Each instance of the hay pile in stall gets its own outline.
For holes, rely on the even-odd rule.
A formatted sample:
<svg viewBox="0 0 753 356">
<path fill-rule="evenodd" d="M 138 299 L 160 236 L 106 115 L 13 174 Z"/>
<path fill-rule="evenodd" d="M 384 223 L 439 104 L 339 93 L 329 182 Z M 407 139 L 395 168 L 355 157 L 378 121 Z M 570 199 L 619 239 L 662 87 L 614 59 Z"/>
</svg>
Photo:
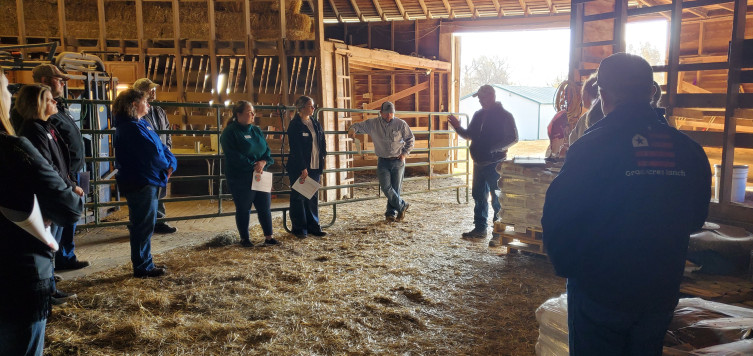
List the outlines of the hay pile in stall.
<svg viewBox="0 0 753 356">
<path fill-rule="evenodd" d="M 201 40 L 207 40 L 209 37 L 209 31 L 208 10 L 205 2 L 182 2 L 179 9 L 180 15 L 180 34 L 181 38 L 187 38 Z"/>
<path fill-rule="evenodd" d="M 72 38 L 84 38 L 93 39 L 99 37 L 98 10 L 96 2 L 84 0 L 72 0 L 66 1 L 65 12 L 67 35 Z M 54 20 L 57 22 L 57 15 Z"/>
<path fill-rule="evenodd" d="M 259 1 L 251 3 L 251 21 L 252 33 L 255 39 L 263 41 L 274 40 L 280 38 L 279 4 L 275 1 Z M 314 40 L 313 21 L 309 16 L 299 13 L 303 2 L 300 0 L 288 0 L 285 14 L 287 31 L 286 38 L 289 40 Z"/>
<path fill-rule="evenodd" d="M 26 34 L 27 36 L 36 37 L 54 37 L 59 36 L 59 27 L 57 13 L 57 6 L 56 2 L 42 1 L 32 1 L 34 2 L 23 1 Z M 15 6 L 13 6 L 13 15 L 16 15 Z M 52 16 L 47 15 L 52 13 Z"/>
<path fill-rule="evenodd" d="M 157 39 L 164 38 L 173 38 L 173 17 L 171 3 L 151 2 L 143 2 L 144 24 L 145 22 L 144 33 L 145 38 Z"/>
<path fill-rule="evenodd" d="M 18 26 L 16 12 L 16 3 L 9 1 L 0 2 L 0 35 L 5 36 L 18 36 Z"/>
<path fill-rule="evenodd" d="M 106 37 L 112 39 L 112 38 L 121 39 L 137 39 L 136 18 L 136 8 L 132 3 L 126 2 L 108 2 L 105 7 Z"/>
<path fill-rule="evenodd" d="M 384 200 L 358 202 L 339 207 L 337 222 L 324 238 L 297 239 L 282 232 L 280 217 L 273 222 L 282 246 L 241 249 L 233 226 L 218 226 L 218 237 L 206 236 L 204 246 L 174 250 L 155 259 L 169 268 L 169 275 L 156 279 L 132 279 L 129 265 L 59 284 L 60 289 L 78 292 L 78 299 L 54 310 L 47 327 L 45 355 L 88 354 L 283 354 L 472 354 L 533 355 L 538 333 L 534 312 L 542 302 L 565 291 L 564 280 L 555 276 L 550 264 L 540 257 L 521 254 L 504 255 L 504 248 L 489 249 L 486 244 L 460 240 L 460 233 L 472 228 L 473 204 L 457 204 L 453 190 L 405 196 L 412 204 L 405 221 L 389 223 L 383 220 Z M 426 187 L 426 182 L 406 181 L 404 191 L 417 191 Z M 432 182 L 433 187 L 459 184 L 461 179 L 446 178 Z M 359 188 L 357 196 L 376 195 L 376 187 Z M 252 241 L 262 240 L 259 226 L 251 230 Z M 322 208 L 322 222 L 331 219 L 331 208 Z"/>
</svg>

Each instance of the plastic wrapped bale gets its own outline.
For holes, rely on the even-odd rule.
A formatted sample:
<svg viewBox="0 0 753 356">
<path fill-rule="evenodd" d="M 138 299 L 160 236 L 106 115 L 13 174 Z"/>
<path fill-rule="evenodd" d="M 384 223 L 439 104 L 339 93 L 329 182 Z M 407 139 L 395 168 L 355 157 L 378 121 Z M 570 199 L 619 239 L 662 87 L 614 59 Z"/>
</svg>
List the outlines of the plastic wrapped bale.
<svg viewBox="0 0 753 356">
<path fill-rule="evenodd" d="M 715 345 L 726 344 L 751 337 L 753 333 L 753 310 L 746 308 L 716 302 L 708 301 L 698 298 L 684 298 L 679 300 L 678 305 L 675 310 L 673 319 L 669 326 L 665 346 L 686 345 L 691 345 L 695 348 L 707 348 Z"/>
<path fill-rule="evenodd" d="M 742 340 L 734 342 L 720 345 L 711 346 L 703 349 L 694 350 L 690 355 L 714 355 L 716 356 L 723 355 L 735 356 L 740 355 L 753 355 L 753 340 Z"/>
<path fill-rule="evenodd" d="M 536 309 L 535 313 L 536 319 L 539 325 L 539 336 L 535 348 L 536 355 L 541 356 L 569 356 L 569 350 L 568 331 L 567 308 L 567 294 L 562 294 L 561 296 L 549 299 Z"/>
<path fill-rule="evenodd" d="M 702 267 L 698 272 L 723 275 L 736 275 L 748 272 L 750 260 L 750 253 L 753 248 L 753 234 L 741 228 L 721 224 L 718 229 L 704 230 L 690 236 L 687 259 Z"/>
</svg>

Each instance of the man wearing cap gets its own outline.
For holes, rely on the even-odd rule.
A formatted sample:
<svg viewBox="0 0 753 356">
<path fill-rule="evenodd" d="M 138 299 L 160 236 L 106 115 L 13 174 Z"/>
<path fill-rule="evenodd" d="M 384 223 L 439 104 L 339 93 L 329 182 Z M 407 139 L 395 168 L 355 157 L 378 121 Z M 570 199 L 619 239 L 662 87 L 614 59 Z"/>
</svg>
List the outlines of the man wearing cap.
<svg viewBox="0 0 753 356">
<path fill-rule="evenodd" d="M 557 274 L 567 278 L 569 342 L 570 355 L 661 355 L 664 336 L 677 305 L 690 233 L 701 229 L 708 212 L 711 176 L 709 162 L 701 146 L 672 127 L 665 125 L 650 103 L 653 92 L 652 68 L 642 57 L 618 52 L 604 59 L 598 68 L 597 83 L 605 117 L 586 130 L 586 134 L 571 146 L 562 169 L 547 191 L 542 221 L 544 246 Z"/>
<path fill-rule="evenodd" d="M 410 204 L 402 199 L 400 195 L 405 165 L 405 160 L 412 149 L 414 144 L 414 135 L 406 122 L 394 116 L 395 108 L 392 102 L 386 101 L 381 105 L 380 117 L 368 119 L 350 126 L 350 136 L 353 137 L 357 134 L 369 134 L 374 144 L 375 153 L 378 157 L 377 174 L 382 191 L 388 199 L 385 214 L 386 221 L 402 221 Z"/>
<path fill-rule="evenodd" d="M 150 124 L 155 132 L 162 130 L 170 130 L 170 125 L 166 113 L 162 108 L 158 106 L 150 105 L 149 111 L 144 117 Z M 134 89 L 148 93 L 148 101 L 152 102 L 156 100 L 156 89 L 159 85 L 146 78 L 140 78 L 133 85 Z M 157 222 L 154 228 L 154 232 L 164 234 L 177 232 L 177 228 L 171 226 L 164 222 Z M 162 133 L 158 133 L 159 137 L 163 144 L 170 149 L 172 148 L 172 140 L 170 134 Z M 165 218 L 166 212 L 164 202 L 159 201 L 158 205 L 157 214 L 158 219 Z M 166 195 L 166 189 L 161 187 L 159 197 L 163 199 Z"/>
<path fill-rule="evenodd" d="M 64 97 L 64 83 L 71 78 L 52 64 L 40 64 L 33 69 L 32 75 L 35 82 L 49 86 L 52 94 L 57 104 L 57 113 L 49 117 L 50 122 L 60 134 L 61 138 L 68 147 L 69 157 L 69 176 L 70 180 L 81 186 L 81 175 L 84 169 L 85 159 L 85 152 L 83 138 L 79 128 L 69 109 Z M 77 223 L 64 224 L 58 251 L 55 258 L 55 271 L 80 269 L 91 265 L 88 261 L 78 260 L 75 251 L 74 237 Z"/>
<path fill-rule="evenodd" d="M 463 238 L 482 239 L 487 237 L 489 196 L 491 196 L 491 203 L 493 210 L 493 222 L 497 220 L 501 207 L 497 195 L 499 175 L 496 170 L 496 165 L 505 159 L 508 148 L 515 144 L 519 140 L 515 121 L 511 113 L 504 109 L 501 103 L 497 101 L 494 88 L 490 85 L 482 85 L 473 96 L 478 98 L 482 108 L 474 114 L 467 128 L 462 128 L 458 119 L 454 115 L 449 115 L 449 122 L 460 137 L 471 141 L 470 148 L 470 153 L 474 162 L 473 171 L 472 194 L 475 203 L 474 210 L 474 229 L 462 234 Z M 497 246 L 499 242 L 499 236 L 493 233 L 493 238 L 489 243 L 490 247 Z"/>
</svg>

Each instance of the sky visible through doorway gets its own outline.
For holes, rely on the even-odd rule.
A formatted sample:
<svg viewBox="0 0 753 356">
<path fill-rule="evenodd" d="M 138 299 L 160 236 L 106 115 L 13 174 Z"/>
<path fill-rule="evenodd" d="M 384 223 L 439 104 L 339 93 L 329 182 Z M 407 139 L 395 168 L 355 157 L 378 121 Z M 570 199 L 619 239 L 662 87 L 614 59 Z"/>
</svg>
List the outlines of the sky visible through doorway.
<svg viewBox="0 0 753 356">
<path fill-rule="evenodd" d="M 461 34 L 461 67 L 470 64 L 473 58 L 484 56 L 490 57 L 497 56 L 505 60 L 508 65 L 512 85 L 535 86 L 550 86 L 559 81 L 567 78 L 569 55 L 569 44 L 570 36 L 569 29 L 553 29 L 551 30 L 533 30 L 474 33 Z M 662 20 L 627 23 L 626 29 L 626 41 L 628 49 L 641 49 L 641 43 L 648 43 L 659 51 L 662 61 L 666 58 L 668 23 Z"/>
</svg>

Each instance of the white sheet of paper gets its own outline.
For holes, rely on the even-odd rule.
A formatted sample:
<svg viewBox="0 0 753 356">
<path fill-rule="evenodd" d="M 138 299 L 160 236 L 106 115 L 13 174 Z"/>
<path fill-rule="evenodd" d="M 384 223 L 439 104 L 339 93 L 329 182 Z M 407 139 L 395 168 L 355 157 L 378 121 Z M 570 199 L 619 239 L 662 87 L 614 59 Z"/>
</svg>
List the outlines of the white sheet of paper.
<svg viewBox="0 0 753 356">
<path fill-rule="evenodd" d="M 301 183 L 301 179 L 299 177 L 294 183 L 291 188 L 295 190 L 308 199 L 311 199 L 321 186 L 320 184 L 313 179 L 307 178 L 304 183 Z"/>
<path fill-rule="evenodd" d="M 260 174 L 255 172 L 254 173 L 251 189 L 253 190 L 265 192 L 271 192 L 273 183 L 273 174 L 270 172 L 264 171 Z"/>
<path fill-rule="evenodd" d="M 34 195 L 34 200 L 32 210 L 31 212 L 26 212 L 0 207 L 0 212 L 9 220 L 27 232 L 41 241 L 46 245 L 50 247 L 53 251 L 57 251 L 59 247 L 53 236 L 51 235 L 50 228 L 45 226 L 44 222 L 36 195 Z"/>
</svg>

